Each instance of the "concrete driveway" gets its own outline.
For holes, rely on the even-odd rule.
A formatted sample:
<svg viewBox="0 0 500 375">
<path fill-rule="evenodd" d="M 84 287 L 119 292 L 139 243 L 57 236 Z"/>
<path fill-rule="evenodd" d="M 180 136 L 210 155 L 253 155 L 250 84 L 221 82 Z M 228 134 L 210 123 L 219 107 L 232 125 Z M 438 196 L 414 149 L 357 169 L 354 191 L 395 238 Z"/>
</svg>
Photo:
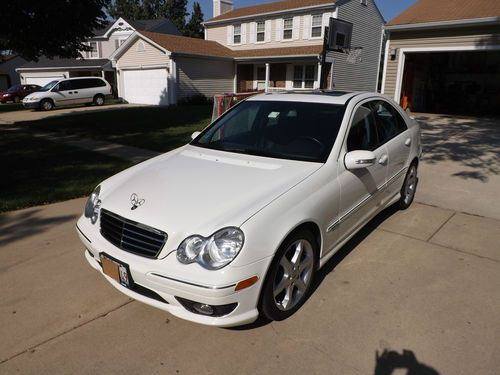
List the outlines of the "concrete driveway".
<svg viewBox="0 0 500 375">
<path fill-rule="evenodd" d="M 500 119 L 423 114 L 413 114 L 420 123 L 422 128 L 423 155 L 419 172 L 420 180 L 418 201 L 463 212 L 500 219 Z"/>
<path fill-rule="evenodd" d="M 500 342 L 500 290 L 497 285 L 500 278 L 500 221 L 416 203 L 405 212 L 386 211 L 351 242 L 321 271 L 315 292 L 299 312 L 286 321 L 255 325 L 241 329 L 218 329 L 188 323 L 161 311 L 128 299 L 117 291 L 86 263 L 73 226 L 84 204 L 83 198 L 72 201 L 8 213 L 0 215 L 0 333 L 0 374 L 47 374 L 265 374 L 269 373 L 390 374 L 390 369 L 403 366 L 427 374 L 494 374 L 500 367 L 498 349 Z"/>
<path fill-rule="evenodd" d="M 112 105 L 105 105 L 100 107 L 92 106 L 66 107 L 56 108 L 51 111 L 22 110 L 7 112 L 0 112 L 0 125 L 5 124 L 13 124 L 17 122 L 32 121 L 43 119 L 49 117 L 63 116 L 86 111 L 100 111 L 117 110 L 122 108 L 135 107 L 141 105 L 127 104 L 114 104 Z"/>
</svg>

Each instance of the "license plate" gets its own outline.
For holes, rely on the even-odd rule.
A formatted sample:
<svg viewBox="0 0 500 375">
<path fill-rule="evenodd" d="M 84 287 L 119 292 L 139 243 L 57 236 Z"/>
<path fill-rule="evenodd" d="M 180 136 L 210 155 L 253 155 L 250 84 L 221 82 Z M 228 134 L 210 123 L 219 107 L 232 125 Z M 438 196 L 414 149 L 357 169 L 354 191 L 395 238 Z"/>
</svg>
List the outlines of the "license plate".
<svg viewBox="0 0 500 375">
<path fill-rule="evenodd" d="M 104 253 L 100 253 L 100 259 L 103 271 L 105 274 L 121 284 L 129 289 L 133 283 L 130 273 L 128 265 L 117 260 Z"/>
</svg>

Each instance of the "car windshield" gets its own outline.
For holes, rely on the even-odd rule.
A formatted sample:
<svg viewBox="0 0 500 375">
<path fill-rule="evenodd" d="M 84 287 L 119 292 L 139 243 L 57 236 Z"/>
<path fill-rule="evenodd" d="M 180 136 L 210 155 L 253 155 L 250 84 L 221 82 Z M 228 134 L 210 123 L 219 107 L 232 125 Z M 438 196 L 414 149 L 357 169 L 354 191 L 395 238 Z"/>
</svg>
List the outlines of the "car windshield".
<svg viewBox="0 0 500 375">
<path fill-rule="evenodd" d="M 59 81 L 57 80 L 55 80 L 50 82 L 41 88 L 36 91 L 48 91 L 54 87 Z"/>
<path fill-rule="evenodd" d="M 7 92 L 12 93 L 18 91 L 20 87 L 20 85 L 15 85 L 11 87 L 7 90 Z"/>
<path fill-rule="evenodd" d="M 325 162 L 336 139 L 344 113 L 344 106 L 330 104 L 286 101 L 266 101 L 249 100 L 240 104 L 217 120 L 194 140 L 191 145 L 217 150 L 285 159 L 318 162 Z"/>
</svg>

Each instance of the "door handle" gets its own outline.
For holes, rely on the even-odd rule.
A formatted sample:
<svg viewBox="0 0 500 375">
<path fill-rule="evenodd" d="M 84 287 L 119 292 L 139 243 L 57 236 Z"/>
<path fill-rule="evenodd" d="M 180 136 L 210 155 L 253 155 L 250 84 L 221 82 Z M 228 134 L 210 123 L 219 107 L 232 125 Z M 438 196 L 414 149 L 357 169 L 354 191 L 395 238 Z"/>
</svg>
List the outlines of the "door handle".
<svg viewBox="0 0 500 375">
<path fill-rule="evenodd" d="M 74 91 L 74 94 L 78 94 L 78 91 Z"/>
<path fill-rule="evenodd" d="M 387 154 L 383 154 L 385 155 L 381 156 L 378 162 L 379 162 L 379 164 L 385 165 L 387 163 L 388 159 L 388 158 Z"/>
<path fill-rule="evenodd" d="M 410 146 L 412 141 L 411 142 L 411 138 L 408 138 L 405 140 L 405 144 L 406 146 Z"/>
</svg>

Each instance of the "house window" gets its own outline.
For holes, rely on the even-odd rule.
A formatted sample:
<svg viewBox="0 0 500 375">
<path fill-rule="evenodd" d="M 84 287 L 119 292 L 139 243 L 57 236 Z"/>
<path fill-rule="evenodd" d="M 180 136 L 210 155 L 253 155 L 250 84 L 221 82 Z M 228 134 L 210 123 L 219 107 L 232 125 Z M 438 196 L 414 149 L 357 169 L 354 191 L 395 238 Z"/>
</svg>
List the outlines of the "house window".
<svg viewBox="0 0 500 375">
<path fill-rule="evenodd" d="M 263 21 L 259 21 L 258 23 L 257 21 L 256 34 L 256 41 L 259 42 L 264 42 L 265 40 L 265 22 Z"/>
<path fill-rule="evenodd" d="M 322 15 L 320 14 L 318 15 L 314 15 L 312 16 L 312 20 L 311 37 L 321 37 L 322 31 Z"/>
<path fill-rule="evenodd" d="M 288 18 L 284 19 L 283 38 L 284 40 L 288 40 L 292 39 L 293 33 L 293 18 Z"/>
<path fill-rule="evenodd" d="M 316 77 L 316 65 L 295 65 L 293 73 L 293 88 L 300 89 L 314 89 L 314 84 Z"/>
<path fill-rule="evenodd" d="M 91 58 L 97 58 L 99 57 L 98 53 L 97 42 L 89 42 L 89 46 L 91 47 L 91 51 L 88 51 L 88 57 Z"/>
<path fill-rule="evenodd" d="M 240 44 L 241 42 L 241 24 L 237 25 L 234 25 L 233 28 L 233 43 L 236 44 Z"/>
</svg>

